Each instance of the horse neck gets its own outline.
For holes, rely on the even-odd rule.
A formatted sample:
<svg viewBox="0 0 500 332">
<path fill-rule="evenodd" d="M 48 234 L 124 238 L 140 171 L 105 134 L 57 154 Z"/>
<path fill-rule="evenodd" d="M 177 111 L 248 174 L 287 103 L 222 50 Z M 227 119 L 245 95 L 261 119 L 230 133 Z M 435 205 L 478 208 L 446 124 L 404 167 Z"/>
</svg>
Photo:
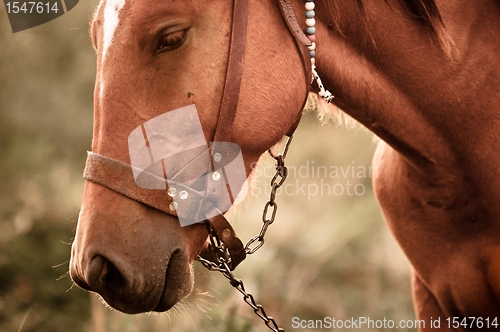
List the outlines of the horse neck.
<svg viewBox="0 0 500 332">
<path fill-rule="evenodd" d="M 399 152 L 412 164 L 427 172 L 438 164 L 446 169 L 464 158 L 464 153 L 473 155 L 480 140 L 470 136 L 471 131 L 493 130 L 491 118 L 500 102 L 498 90 L 500 71 L 496 55 L 500 50 L 495 42 L 500 34 L 499 5 L 493 1 L 472 2 L 464 0 L 442 0 L 437 3 L 449 35 L 455 44 L 450 55 L 445 53 L 437 42 L 431 38 L 428 30 L 406 12 L 398 0 L 384 2 L 364 1 L 364 14 L 360 10 L 356 1 L 332 3 L 334 13 L 323 6 L 328 6 L 328 1 L 316 1 L 317 51 L 317 67 L 326 87 L 336 95 L 335 103 L 344 111 L 364 125 Z"/>
</svg>

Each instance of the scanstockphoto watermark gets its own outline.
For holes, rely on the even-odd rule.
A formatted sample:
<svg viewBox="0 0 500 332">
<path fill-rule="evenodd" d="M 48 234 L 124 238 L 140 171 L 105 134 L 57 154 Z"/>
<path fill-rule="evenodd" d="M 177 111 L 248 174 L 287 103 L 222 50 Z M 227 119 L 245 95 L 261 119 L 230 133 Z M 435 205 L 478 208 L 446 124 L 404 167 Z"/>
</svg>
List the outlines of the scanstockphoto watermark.
<svg viewBox="0 0 500 332">
<path fill-rule="evenodd" d="M 322 319 L 302 319 L 298 317 L 292 317 L 291 326 L 294 329 L 305 329 L 309 330 L 322 329 L 332 329 L 347 330 L 352 329 L 354 330 L 359 329 L 363 330 L 368 329 L 395 329 L 399 330 L 414 329 L 421 329 L 426 328 L 426 320 L 401 320 L 397 321 L 385 318 L 379 319 L 373 319 L 369 317 L 360 317 L 356 318 L 352 317 L 349 319 L 337 319 L 334 317 L 325 317 Z M 431 324 L 431 328 L 437 327 Z M 431 319 L 431 323 L 435 323 Z"/>
<path fill-rule="evenodd" d="M 326 165 L 317 163 L 313 160 L 308 160 L 300 165 L 293 165 L 287 166 L 288 173 L 287 180 L 278 190 L 277 195 L 283 194 L 289 196 L 305 196 L 309 200 L 317 196 L 364 196 L 367 192 L 367 186 L 373 178 L 378 177 L 378 166 L 364 165 L 357 164 L 352 160 L 350 164 L 344 165 Z M 264 181 L 267 183 L 274 175 L 276 171 L 276 166 L 261 166 L 256 163 L 251 165 L 254 172 L 253 176 L 255 180 L 253 194 L 260 195 L 264 191 L 267 196 L 270 190 L 269 186 L 262 186 L 260 182 Z"/>
<path fill-rule="evenodd" d="M 305 329 L 309 330 L 322 329 L 337 329 L 341 330 L 358 329 L 364 330 L 369 329 L 383 329 L 406 330 L 411 329 L 428 330 L 432 329 L 437 331 L 445 329 L 448 330 L 461 328 L 465 330 L 497 330 L 499 326 L 498 317 L 482 317 L 478 316 L 470 317 L 448 317 L 444 318 L 431 316 L 426 319 L 395 320 L 386 318 L 378 319 L 373 319 L 369 317 L 362 317 L 343 319 L 338 319 L 334 317 L 325 317 L 321 319 L 302 319 L 299 317 L 293 317 L 291 321 L 291 327 L 294 329 Z"/>
</svg>

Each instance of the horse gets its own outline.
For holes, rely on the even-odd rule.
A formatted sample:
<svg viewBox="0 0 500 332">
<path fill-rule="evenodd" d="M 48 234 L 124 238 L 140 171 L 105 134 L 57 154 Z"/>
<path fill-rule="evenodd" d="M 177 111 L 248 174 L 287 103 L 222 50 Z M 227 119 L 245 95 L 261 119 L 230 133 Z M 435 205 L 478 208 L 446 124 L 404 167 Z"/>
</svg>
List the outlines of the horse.
<svg viewBox="0 0 500 332">
<path fill-rule="evenodd" d="M 93 153 L 115 161 L 116 179 L 125 176 L 118 165 L 131 164 L 127 136 L 145 122 L 169 111 L 195 104 L 205 142 L 213 142 L 219 134 L 240 148 L 246 177 L 251 178 L 252 166 L 261 155 L 295 127 L 308 92 L 324 92 L 317 83 L 311 85 L 311 70 L 315 67 L 324 88 L 332 92 L 337 106 L 381 139 L 373 160 L 379 172 L 373 183 L 376 196 L 388 225 L 412 265 L 413 273 L 412 286 L 416 316 L 427 323 L 420 330 L 431 330 L 431 320 L 440 320 L 443 330 L 467 330 L 492 329 L 500 312 L 500 179 L 499 156 L 495 151 L 499 143 L 500 65 L 498 61 L 500 28 L 500 4 L 494 0 L 414 0 L 358 1 L 316 0 L 312 26 L 304 16 L 305 9 L 303 0 L 249 1 L 244 11 L 236 12 L 239 1 L 101 0 L 91 24 L 91 37 L 98 57 L 94 99 Z M 85 182 L 82 205 L 71 254 L 70 274 L 75 283 L 84 289 L 98 293 L 112 307 L 126 313 L 168 310 L 191 291 L 194 281 L 192 263 L 207 246 L 209 231 L 204 223 L 195 223 L 182 227 L 175 215 L 153 204 L 145 204 L 91 179 Z M 240 21 L 246 24 L 238 37 L 232 37 Z M 224 120 L 225 108 L 233 108 L 229 121 Z M 309 33 L 305 42 L 301 33 L 311 28 Z M 298 17 L 295 28 L 290 22 L 292 16 Z M 304 55 L 314 58 L 313 68 Z M 468 316 L 481 318 L 463 322 Z"/>
</svg>

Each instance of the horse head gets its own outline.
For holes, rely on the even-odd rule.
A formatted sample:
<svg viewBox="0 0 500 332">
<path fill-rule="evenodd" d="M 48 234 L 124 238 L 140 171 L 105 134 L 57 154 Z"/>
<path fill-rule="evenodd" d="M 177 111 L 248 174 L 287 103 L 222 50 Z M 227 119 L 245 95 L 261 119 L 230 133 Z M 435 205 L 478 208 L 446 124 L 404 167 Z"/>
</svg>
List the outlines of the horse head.
<svg viewBox="0 0 500 332">
<path fill-rule="evenodd" d="M 91 27 L 92 40 L 97 53 L 97 67 L 94 100 L 94 123 L 92 152 L 125 164 L 131 164 L 130 135 L 148 121 L 175 110 L 196 109 L 204 140 L 212 143 L 217 132 L 230 131 L 230 141 L 240 148 L 246 177 L 250 176 L 252 163 L 256 162 L 262 153 L 278 142 L 296 122 L 309 88 L 309 78 L 304 70 L 303 59 L 275 1 L 250 1 L 243 12 L 248 20 L 245 28 L 246 37 L 240 50 L 230 46 L 234 26 L 242 18 L 237 16 L 234 1 L 174 1 L 102 0 L 95 14 Z M 127 313 L 168 310 L 192 290 L 194 279 L 191 264 L 206 245 L 208 232 L 205 225 L 198 223 L 182 227 L 177 217 L 132 199 L 93 181 L 86 181 L 80 214 L 70 262 L 70 276 L 80 287 L 100 294 L 110 306 Z M 224 92 L 235 83 L 226 79 L 232 73 L 227 64 L 230 53 L 242 51 L 241 85 L 233 106 L 235 115 L 230 128 L 218 127 Z M 182 120 L 169 125 L 172 130 L 185 125 Z"/>
</svg>

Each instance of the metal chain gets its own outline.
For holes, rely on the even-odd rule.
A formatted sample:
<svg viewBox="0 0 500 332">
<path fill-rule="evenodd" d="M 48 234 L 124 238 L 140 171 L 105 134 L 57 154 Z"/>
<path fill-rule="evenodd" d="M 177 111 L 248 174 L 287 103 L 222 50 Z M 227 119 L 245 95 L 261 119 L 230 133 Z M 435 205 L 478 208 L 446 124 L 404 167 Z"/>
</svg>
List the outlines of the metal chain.
<svg viewBox="0 0 500 332">
<path fill-rule="evenodd" d="M 258 304 L 255 300 L 252 294 L 246 291 L 242 280 L 235 277 L 229 267 L 231 260 L 229 253 L 213 229 L 207 224 L 209 231 L 209 236 L 216 259 L 218 263 L 210 261 L 199 256 L 198 259 L 204 267 L 211 271 L 218 271 L 229 280 L 230 284 L 242 294 L 244 302 L 248 304 L 259 318 L 263 320 L 267 327 L 274 332 L 284 332 L 284 329 L 280 328 L 272 317 L 267 315 L 262 305 Z M 260 232 L 249 240 L 245 246 L 245 252 L 248 254 L 253 254 L 263 246 L 264 242 L 264 238 L 268 228 L 275 220 L 278 205 L 275 200 L 277 191 L 283 184 L 288 174 L 287 168 L 285 167 L 284 160 L 288 151 L 293 136 L 289 136 L 285 144 L 285 148 L 281 154 L 275 155 L 269 148 L 269 154 L 277 161 L 276 172 L 271 181 L 271 192 L 270 197 L 264 208 L 262 218 L 263 224 Z M 253 249 L 251 246 L 257 242 Z M 271 206 L 272 211 L 268 211 Z M 267 217 L 270 212 L 270 218 Z"/>
<path fill-rule="evenodd" d="M 211 271 L 219 271 L 225 277 L 229 280 L 230 284 L 240 292 L 243 296 L 244 302 L 248 304 L 253 310 L 256 315 L 263 320 L 267 327 L 271 330 L 275 332 L 284 332 L 284 329 L 280 328 L 276 322 L 273 317 L 267 315 L 262 305 L 257 303 L 252 294 L 246 291 L 242 279 L 236 278 L 230 270 L 227 263 L 223 257 L 219 257 L 219 264 L 212 262 L 201 257 L 198 257 L 198 259 L 204 267 Z"/>
<path fill-rule="evenodd" d="M 285 148 L 281 154 L 275 155 L 269 148 L 269 154 L 277 161 L 276 171 L 271 181 L 271 190 L 270 197 L 264 208 L 262 218 L 263 224 L 260 232 L 248 241 L 245 246 L 245 252 L 248 254 L 253 254 L 263 246 L 264 242 L 264 237 L 269 226 L 274 222 L 278 206 L 275 200 L 277 191 L 283 184 L 288 174 L 288 170 L 285 166 L 284 160 L 286 156 L 293 137 L 289 136 L 285 144 Z M 269 210 L 270 206 L 272 208 L 271 217 L 268 219 Z"/>
</svg>

